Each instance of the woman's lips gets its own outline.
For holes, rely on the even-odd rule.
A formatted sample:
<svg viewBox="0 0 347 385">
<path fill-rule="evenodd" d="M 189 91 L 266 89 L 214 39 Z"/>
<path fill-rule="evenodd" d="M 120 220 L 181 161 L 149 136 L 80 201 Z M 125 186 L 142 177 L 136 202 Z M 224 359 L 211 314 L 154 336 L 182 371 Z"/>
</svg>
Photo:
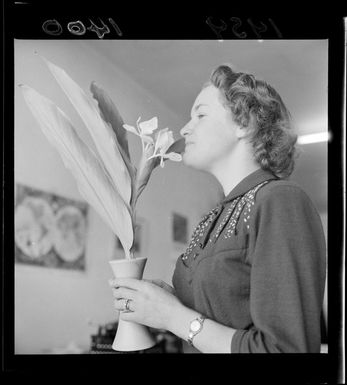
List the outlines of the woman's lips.
<svg viewBox="0 0 347 385">
<path fill-rule="evenodd" d="M 184 153 L 185 153 L 189 150 L 189 146 L 190 146 L 194 143 L 191 142 L 187 142 L 185 145 Z"/>
</svg>

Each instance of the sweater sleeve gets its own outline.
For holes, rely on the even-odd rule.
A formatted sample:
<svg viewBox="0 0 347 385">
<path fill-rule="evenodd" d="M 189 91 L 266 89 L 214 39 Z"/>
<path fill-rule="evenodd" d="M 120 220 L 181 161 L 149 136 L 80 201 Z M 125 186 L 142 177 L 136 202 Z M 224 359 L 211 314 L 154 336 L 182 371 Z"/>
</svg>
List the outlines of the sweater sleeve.
<svg viewBox="0 0 347 385">
<path fill-rule="evenodd" d="M 250 309 L 253 326 L 246 330 L 237 330 L 232 338 L 231 349 L 232 353 L 320 353 L 320 319 L 323 301 L 326 265 L 326 251 L 324 234 L 320 218 L 310 199 L 297 185 L 287 185 L 273 186 L 256 201 L 250 224 L 251 231 L 249 237 L 249 262 L 251 266 L 250 289 Z"/>
</svg>

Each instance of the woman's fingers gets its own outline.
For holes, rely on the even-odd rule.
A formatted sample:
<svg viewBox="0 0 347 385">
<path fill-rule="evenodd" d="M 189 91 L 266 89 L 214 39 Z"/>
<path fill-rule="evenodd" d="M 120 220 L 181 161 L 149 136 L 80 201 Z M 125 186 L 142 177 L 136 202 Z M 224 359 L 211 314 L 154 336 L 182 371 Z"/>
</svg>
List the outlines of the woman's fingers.
<svg viewBox="0 0 347 385">
<path fill-rule="evenodd" d="M 114 302 L 114 306 L 116 310 L 124 312 L 132 312 L 135 310 L 134 301 L 130 299 L 115 299 Z"/>
<path fill-rule="evenodd" d="M 112 292 L 114 297 L 119 300 L 120 299 L 135 299 L 135 298 L 137 295 L 136 291 L 123 287 L 119 287 L 117 288 L 112 288 Z"/>
<path fill-rule="evenodd" d="M 115 299 L 114 301 L 114 305 L 115 309 L 119 311 L 123 311 L 125 308 L 125 300 L 123 299 Z"/>
<path fill-rule="evenodd" d="M 120 318 L 125 321 L 131 321 L 138 322 L 138 321 L 137 317 L 136 312 L 120 312 Z"/>
<path fill-rule="evenodd" d="M 115 287 L 119 286 L 124 287 L 135 290 L 141 291 L 145 290 L 147 286 L 147 282 L 142 281 L 142 280 L 131 278 L 116 278 L 109 281 L 110 285 L 110 286 Z"/>
</svg>

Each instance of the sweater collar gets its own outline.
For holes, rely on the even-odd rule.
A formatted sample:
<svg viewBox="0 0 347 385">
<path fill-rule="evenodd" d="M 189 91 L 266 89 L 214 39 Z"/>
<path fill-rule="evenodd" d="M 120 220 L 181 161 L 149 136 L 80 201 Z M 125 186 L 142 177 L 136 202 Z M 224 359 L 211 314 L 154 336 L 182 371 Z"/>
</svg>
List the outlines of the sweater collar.
<svg viewBox="0 0 347 385">
<path fill-rule="evenodd" d="M 260 168 L 250 174 L 246 177 L 233 188 L 229 194 L 225 197 L 221 203 L 224 204 L 232 200 L 241 195 L 243 195 L 250 190 L 259 184 L 267 180 L 278 179 L 278 178 L 268 171 L 264 170 Z"/>
</svg>

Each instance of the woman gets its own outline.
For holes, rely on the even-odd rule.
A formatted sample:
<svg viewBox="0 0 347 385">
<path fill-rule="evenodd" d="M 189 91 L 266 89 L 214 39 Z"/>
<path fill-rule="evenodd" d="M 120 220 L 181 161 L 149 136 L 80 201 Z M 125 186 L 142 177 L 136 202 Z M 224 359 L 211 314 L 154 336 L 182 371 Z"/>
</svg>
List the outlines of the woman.
<svg viewBox="0 0 347 385">
<path fill-rule="evenodd" d="M 204 217 L 194 232 L 188 250 L 178 258 L 173 278 L 174 288 L 161 281 L 139 281 L 131 279 L 118 279 L 111 281 L 115 298 L 115 306 L 124 320 L 134 321 L 155 328 L 166 329 L 189 343 L 186 352 L 226 353 L 256 353 L 289 352 L 318 353 L 320 349 L 320 321 L 323 299 L 326 267 L 324 234 L 319 216 L 309 198 L 299 186 L 287 180 L 294 167 L 296 137 L 291 131 L 288 112 L 278 93 L 266 83 L 248 74 L 235 72 L 226 64 L 217 68 L 196 99 L 191 112 L 191 119 L 181 131 L 186 143 L 183 159 L 186 165 L 214 174 L 224 191 L 225 199 Z"/>
</svg>

